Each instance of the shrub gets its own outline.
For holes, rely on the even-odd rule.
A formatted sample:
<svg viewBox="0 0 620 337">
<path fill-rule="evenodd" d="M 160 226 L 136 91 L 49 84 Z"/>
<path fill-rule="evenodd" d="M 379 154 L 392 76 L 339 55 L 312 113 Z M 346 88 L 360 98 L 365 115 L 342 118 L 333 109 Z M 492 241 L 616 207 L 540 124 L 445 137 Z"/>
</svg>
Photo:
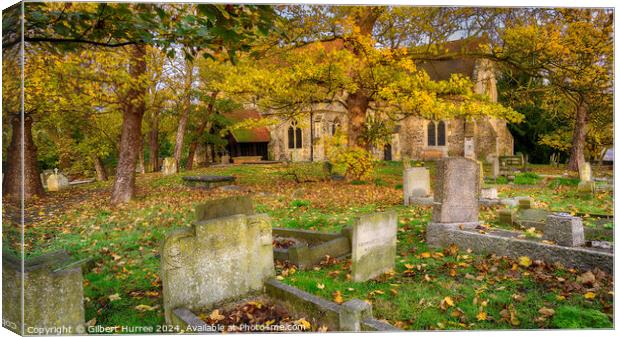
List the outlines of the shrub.
<svg viewBox="0 0 620 337">
<path fill-rule="evenodd" d="M 306 206 L 304 207 L 310 206 L 311 202 L 308 200 L 300 200 L 296 199 L 292 201 L 291 202 L 290 206 L 298 208 L 302 207 Z"/>
<path fill-rule="evenodd" d="M 520 173 L 515 175 L 514 183 L 516 184 L 523 185 L 533 185 L 537 184 L 541 177 L 535 173 L 531 172 L 526 172 L 524 173 Z"/>
<path fill-rule="evenodd" d="M 354 146 L 347 146 L 345 139 L 343 134 L 335 134 L 326 145 L 328 158 L 334 165 L 336 169 L 340 168 L 344 169 L 345 176 L 354 180 L 364 180 L 368 179 L 372 176 L 376 162 L 371 153 L 360 147 Z"/>
<path fill-rule="evenodd" d="M 552 323 L 557 328 L 569 329 L 590 328 L 611 328 L 613 325 L 608 316 L 598 310 L 581 308 L 566 305 L 558 308 L 554 316 Z"/>
<path fill-rule="evenodd" d="M 556 178 L 551 181 L 548 186 L 550 188 L 556 188 L 560 186 L 576 186 L 578 185 L 580 180 L 575 178 Z"/>
</svg>

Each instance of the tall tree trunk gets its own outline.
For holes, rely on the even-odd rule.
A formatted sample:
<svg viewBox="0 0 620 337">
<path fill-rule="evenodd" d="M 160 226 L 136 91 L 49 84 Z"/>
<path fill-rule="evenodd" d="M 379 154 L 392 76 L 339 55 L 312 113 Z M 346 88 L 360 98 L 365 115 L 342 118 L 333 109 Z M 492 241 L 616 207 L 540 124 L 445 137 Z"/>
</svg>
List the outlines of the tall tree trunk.
<svg viewBox="0 0 620 337">
<path fill-rule="evenodd" d="M 369 104 L 369 98 L 365 95 L 361 93 L 353 93 L 348 96 L 346 101 L 348 108 L 349 121 L 348 126 L 348 146 L 359 146 L 363 148 L 368 149 L 369 144 L 362 138 L 364 127 L 366 120 L 366 114 Z"/>
<path fill-rule="evenodd" d="M 179 125 L 178 126 L 175 140 L 174 157 L 178 167 L 180 167 L 181 156 L 182 154 L 183 144 L 189 118 L 190 107 L 188 103 L 179 121 Z"/>
<path fill-rule="evenodd" d="M 146 107 L 145 101 L 146 87 L 143 83 L 137 83 L 129 89 L 126 100 L 126 105 L 124 106 L 119 158 L 111 200 L 111 204 L 119 204 L 129 202 L 134 195 L 135 189 L 135 174 L 136 162 L 141 143 L 141 128 L 142 120 Z M 145 58 L 146 50 L 146 46 L 142 44 L 131 46 L 132 57 L 129 69 L 129 74 L 135 79 L 142 77 L 146 72 L 146 62 Z"/>
<path fill-rule="evenodd" d="M 11 120 L 12 128 L 12 134 L 11 141 L 7 150 L 7 165 L 3 180 L 3 197 L 16 201 L 20 200 L 23 186 L 23 193 L 24 201 L 29 201 L 33 196 L 41 197 L 45 193 L 42 185 L 37 165 L 37 150 L 32 137 L 32 125 L 33 121 L 31 117 L 26 115 L 23 121 L 23 130 L 21 115 L 14 115 Z M 22 144 L 23 146 L 23 162 L 22 159 Z M 23 168 L 23 177 L 22 174 L 22 166 Z"/>
<path fill-rule="evenodd" d="M 97 181 L 105 181 L 108 179 L 107 172 L 103 163 L 102 159 L 98 156 L 94 155 L 93 158 L 96 173 L 96 177 Z"/>
<path fill-rule="evenodd" d="M 149 132 L 149 151 L 150 171 L 155 172 L 159 171 L 159 160 L 158 162 L 159 154 L 159 148 L 158 139 L 159 131 L 158 129 L 159 125 L 159 121 L 156 116 L 151 124 L 151 129 Z"/>
<path fill-rule="evenodd" d="M 195 154 L 198 144 L 198 140 L 203 132 L 204 133 L 205 129 L 211 129 L 211 124 L 208 120 L 208 118 L 213 112 L 215 100 L 219 92 L 217 91 L 210 94 L 210 100 L 207 110 L 205 120 L 201 124 L 196 132 L 197 136 L 194 141 L 190 144 L 188 156 L 188 160 L 186 164 L 186 170 L 191 170 L 193 167 L 193 162 Z"/>
<path fill-rule="evenodd" d="M 576 172 L 579 168 L 580 163 L 585 163 L 584 151 L 585 145 L 588 122 L 588 107 L 586 102 L 581 98 L 576 110 L 575 122 L 572 139 L 572 146 L 568 165 L 568 169 Z"/>
</svg>

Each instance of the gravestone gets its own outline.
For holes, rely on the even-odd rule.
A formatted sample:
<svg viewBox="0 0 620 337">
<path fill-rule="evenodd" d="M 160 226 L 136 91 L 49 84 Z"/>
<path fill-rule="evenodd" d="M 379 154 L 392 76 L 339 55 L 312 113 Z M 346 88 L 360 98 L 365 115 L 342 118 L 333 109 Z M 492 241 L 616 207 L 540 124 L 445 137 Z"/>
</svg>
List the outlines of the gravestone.
<svg viewBox="0 0 620 337">
<path fill-rule="evenodd" d="M 61 173 L 58 173 L 58 169 L 54 169 L 54 174 L 51 174 L 47 179 L 47 183 L 48 191 L 60 191 L 68 187 L 69 186 L 69 182 L 67 178 Z"/>
<path fill-rule="evenodd" d="M 3 326 L 17 333 L 26 334 L 56 334 L 73 335 L 84 333 L 84 326 L 85 319 L 83 289 L 83 280 L 81 263 L 72 260 L 70 256 L 64 251 L 58 251 L 26 260 L 23 267 L 21 258 L 3 250 L 2 283 Z M 24 308 L 24 316 L 22 317 L 22 299 Z M 22 318 L 26 332 L 22 331 Z"/>
<path fill-rule="evenodd" d="M 388 212 L 376 213 L 363 216 L 353 225 L 351 239 L 352 244 L 351 269 L 352 280 L 355 282 L 362 282 L 376 277 L 394 268 L 396 252 L 397 216 L 395 212 Z"/>
<path fill-rule="evenodd" d="M 494 188 L 487 188 L 481 189 L 480 198 L 483 199 L 498 199 L 498 193 L 497 188 L 493 187 Z"/>
<path fill-rule="evenodd" d="M 518 208 L 521 210 L 528 209 L 532 208 L 532 199 L 529 197 L 517 197 L 518 203 Z"/>
<path fill-rule="evenodd" d="M 492 176 L 495 180 L 496 179 L 500 176 L 500 162 L 498 157 L 497 156 L 493 156 L 492 159 Z"/>
<path fill-rule="evenodd" d="M 167 324 L 172 324 L 172 310 L 182 307 L 192 310 L 208 310 L 219 304 L 244 297 L 262 291 L 265 281 L 275 275 L 273 260 L 272 235 L 270 218 L 265 214 L 253 215 L 236 214 L 232 216 L 205 221 L 167 235 L 161 250 L 161 273 L 165 319 Z"/>
<path fill-rule="evenodd" d="M 221 160 L 221 164 L 230 164 L 230 156 L 228 155 L 222 155 L 220 159 Z"/>
<path fill-rule="evenodd" d="M 48 179 L 50 175 L 54 174 L 54 171 L 49 169 L 45 170 L 44 169 L 40 175 L 41 181 L 43 186 L 47 188 L 47 179 Z"/>
<path fill-rule="evenodd" d="M 498 220 L 500 224 L 504 224 L 507 225 L 512 226 L 515 220 L 515 210 L 512 208 L 503 208 L 498 211 Z"/>
<path fill-rule="evenodd" d="M 572 216 L 568 214 L 558 213 L 547 216 L 544 228 L 544 234 L 543 238 L 546 240 L 555 241 L 558 245 L 572 247 L 581 246 L 585 244 L 585 239 L 584 230 L 581 218 Z"/>
<path fill-rule="evenodd" d="M 436 180 L 434 186 L 434 192 L 435 204 L 433 209 L 432 222 L 437 223 L 474 222 L 478 221 L 479 209 L 480 182 L 479 173 L 480 168 L 478 163 L 474 160 L 465 158 L 447 158 L 442 160 L 438 161 L 436 171 Z"/>
<path fill-rule="evenodd" d="M 592 179 L 592 171 L 590 163 L 585 162 L 579 165 L 579 169 L 580 181 L 578 185 L 578 193 L 584 195 L 593 195 L 595 191 L 595 183 Z"/>
<path fill-rule="evenodd" d="M 176 160 L 172 157 L 167 157 L 163 159 L 162 171 L 164 175 L 170 175 L 175 174 L 178 172 Z"/>
<path fill-rule="evenodd" d="M 545 226 L 545 222 L 550 213 L 551 212 L 546 210 L 537 208 L 528 208 L 526 209 L 519 209 L 516 215 L 516 223 L 523 228 L 528 229 L 533 227 L 538 230 L 543 231 Z"/>
<path fill-rule="evenodd" d="M 428 168 L 422 167 L 412 167 L 404 170 L 403 177 L 403 183 L 404 205 L 409 205 L 412 197 L 429 197 L 431 189 L 430 186 L 430 176 Z"/>
<path fill-rule="evenodd" d="M 253 215 L 254 211 L 252 199 L 246 196 L 234 196 L 230 197 L 208 201 L 202 204 L 196 206 L 195 212 L 197 221 L 202 221 L 239 214 Z"/>
<path fill-rule="evenodd" d="M 475 159 L 476 156 L 475 151 L 474 138 L 472 137 L 466 137 L 464 140 L 464 157 L 467 158 L 471 159 Z"/>
</svg>

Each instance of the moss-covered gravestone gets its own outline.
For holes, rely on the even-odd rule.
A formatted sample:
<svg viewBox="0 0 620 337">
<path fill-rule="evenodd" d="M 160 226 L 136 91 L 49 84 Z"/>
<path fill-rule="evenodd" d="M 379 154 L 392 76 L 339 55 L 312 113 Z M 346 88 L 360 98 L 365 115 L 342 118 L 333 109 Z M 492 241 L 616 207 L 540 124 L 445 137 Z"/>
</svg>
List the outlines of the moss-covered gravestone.
<svg viewBox="0 0 620 337">
<path fill-rule="evenodd" d="M 203 221 L 222 217 L 226 217 L 231 215 L 240 214 L 250 215 L 254 214 L 253 202 L 248 196 L 234 196 L 232 197 L 211 200 L 197 206 L 196 207 L 196 221 Z"/>
<path fill-rule="evenodd" d="M 362 282 L 376 277 L 394 268 L 396 252 L 397 216 L 395 212 L 390 212 L 376 213 L 362 216 L 353 226 L 351 239 L 352 245 L 352 257 L 351 274 L 354 282 Z"/>
<path fill-rule="evenodd" d="M 253 215 L 238 214 L 219 218 L 199 222 L 188 228 L 171 233 L 166 238 L 161 249 L 161 275 L 163 291 L 165 317 L 167 324 L 175 324 L 172 313 L 174 309 L 182 307 L 190 309 L 209 309 L 221 303 L 240 298 L 256 292 L 262 291 L 265 279 L 274 276 L 271 220 L 266 214 Z"/>
<path fill-rule="evenodd" d="M 26 260 L 23 267 L 22 262 L 17 256 L 3 250 L 2 282 L 3 327 L 23 335 L 43 334 L 45 335 L 64 334 L 72 335 L 84 333 L 85 312 L 84 314 L 83 279 L 80 261 L 76 262 L 64 251 L 60 251 L 40 256 Z M 22 288 L 23 292 L 23 317 L 22 314 Z"/>
</svg>

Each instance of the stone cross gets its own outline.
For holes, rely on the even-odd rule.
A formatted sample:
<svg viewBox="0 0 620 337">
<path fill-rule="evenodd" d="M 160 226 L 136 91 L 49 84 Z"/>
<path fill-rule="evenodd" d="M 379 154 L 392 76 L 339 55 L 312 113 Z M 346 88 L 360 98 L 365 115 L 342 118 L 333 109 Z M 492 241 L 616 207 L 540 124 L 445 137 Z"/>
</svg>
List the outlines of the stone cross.
<svg viewBox="0 0 620 337">
<path fill-rule="evenodd" d="M 480 178 L 479 174 L 480 166 L 474 159 L 458 158 L 448 158 L 438 161 L 436 169 L 436 178 L 434 186 L 434 193 L 435 203 L 432 216 L 432 222 L 437 223 L 474 222 L 478 221 L 479 210 Z"/>
<path fill-rule="evenodd" d="M 231 216 L 204 221 L 187 228 L 171 233 L 166 237 L 161 250 L 161 273 L 165 318 L 167 324 L 172 324 L 172 311 L 177 308 L 184 307 L 190 310 L 199 309 L 210 309 L 223 302 L 240 298 L 254 292 L 262 291 L 265 280 L 275 275 L 273 260 L 272 233 L 270 218 L 265 214 L 252 215 L 238 214 Z"/>
<path fill-rule="evenodd" d="M 352 245 L 352 257 L 351 274 L 354 282 L 362 282 L 376 277 L 394 268 L 396 252 L 397 216 L 395 212 L 390 212 L 376 213 L 362 216 L 353 226 L 351 239 Z"/>
</svg>

